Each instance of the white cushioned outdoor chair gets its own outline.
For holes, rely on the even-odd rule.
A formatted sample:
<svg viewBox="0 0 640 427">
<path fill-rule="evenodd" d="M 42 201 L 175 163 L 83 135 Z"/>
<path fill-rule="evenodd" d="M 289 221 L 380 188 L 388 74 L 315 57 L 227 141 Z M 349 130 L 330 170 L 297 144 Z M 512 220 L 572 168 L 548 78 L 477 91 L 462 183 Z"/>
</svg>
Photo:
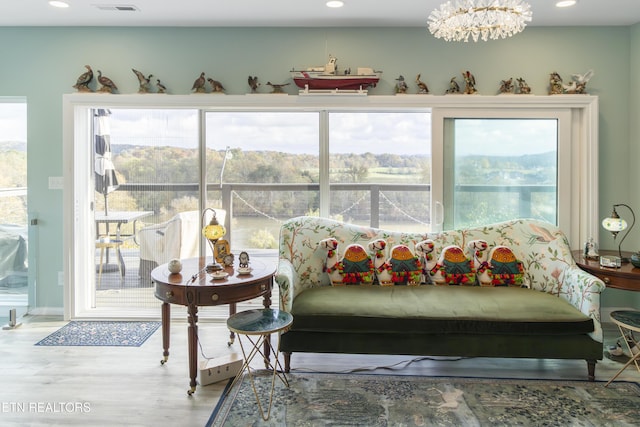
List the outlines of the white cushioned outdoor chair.
<svg viewBox="0 0 640 427">
<path fill-rule="evenodd" d="M 177 214 L 165 222 L 145 227 L 138 232 L 138 239 L 140 247 L 140 278 L 144 281 L 150 281 L 150 272 L 154 268 L 175 258 L 182 259 L 195 257 L 199 256 L 199 244 L 201 236 L 202 220 L 200 211 L 185 211 Z M 224 224 L 227 211 L 220 209 L 214 209 L 219 223 Z M 205 219 L 207 223 L 210 219 L 211 213 Z"/>
</svg>

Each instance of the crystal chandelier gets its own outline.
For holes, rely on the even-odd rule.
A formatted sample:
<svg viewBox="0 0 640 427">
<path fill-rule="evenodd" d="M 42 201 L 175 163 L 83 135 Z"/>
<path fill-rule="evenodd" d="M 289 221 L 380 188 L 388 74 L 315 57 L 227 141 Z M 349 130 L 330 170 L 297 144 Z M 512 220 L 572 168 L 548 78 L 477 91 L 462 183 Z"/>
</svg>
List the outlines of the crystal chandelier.
<svg viewBox="0 0 640 427">
<path fill-rule="evenodd" d="M 521 0 L 457 0 L 454 2 L 448 1 L 432 12 L 428 19 L 429 31 L 437 38 L 442 38 L 447 41 L 461 41 L 468 42 L 470 37 L 476 42 L 480 38 L 484 41 L 512 36 L 524 30 L 526 23 L 532 21 L 532 12 L 529 4 Z"/>
</svg>

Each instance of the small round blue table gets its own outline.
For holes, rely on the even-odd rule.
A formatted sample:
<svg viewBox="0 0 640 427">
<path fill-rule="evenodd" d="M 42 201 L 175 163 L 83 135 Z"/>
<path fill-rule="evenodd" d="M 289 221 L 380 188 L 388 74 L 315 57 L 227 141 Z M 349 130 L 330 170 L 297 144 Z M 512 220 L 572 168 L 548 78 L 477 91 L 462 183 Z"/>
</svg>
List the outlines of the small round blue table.
<svg viewBox="0 0 640 427">
<path fill-rule="evenodd" d="M 623 342 L 624 341 L 631 356 L 628 362 L 615 374 L 613 378 L 606 383 L 605 388 L 613 381 L 633 362 L 640 373 L 640 367 L 638 363 L 640 359 L 640 340 L 633 337 L 633 332 L 640 332 L 640 311 L 630 310 L 621 310 L 619 311 L 613 311 L 610 316 L 612 321 L 617 325 L 620 331 Z M 632 344 L 630 344 L 628 338 L 631 337 Z M 633 347 L 637 351 L 634 353 Z"/>
<path fill-rule="evenodd" d="M 290 386 L 279 360 L 279 340 L 275 350 L 270 340 L 271 334 L 286 332 L 293 322 L 291 313 L 269 308 L 244 311 L 230 316 L 227 320 L 227 326 L 230 331 L 237 333 L 244 358 L 244 363 L 239 373 L 237 374 L 227 392 L 228 393 L 238 381 L 242 382 L 245 370 L 250 380 L 261 415 L 265 421 L 269 419 L 272 405 L 276 376 L 280 379 L 286 387 Z M 255 384 L 250 363 L 258 353 L 262 355 L 266 368 L 273 371 L 268 407 L 266 415 L 263 409 Z M 251 342 L 252 348 L 247 355 L 243 343 L 242 334 Z M 263 352 L 262 347 L 270 349 L 276 362 L 272 363 L 268 355 Z M 277 371 L 279 367 L 281 372 Z"/>
</svg>

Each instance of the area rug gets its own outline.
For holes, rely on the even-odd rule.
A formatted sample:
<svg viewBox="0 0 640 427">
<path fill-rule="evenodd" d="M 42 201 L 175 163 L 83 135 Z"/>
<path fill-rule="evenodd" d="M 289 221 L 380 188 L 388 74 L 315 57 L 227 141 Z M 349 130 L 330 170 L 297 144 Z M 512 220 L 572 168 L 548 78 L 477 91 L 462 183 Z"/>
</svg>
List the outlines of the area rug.
<svg viewBox="0 0 640 427">
<path fill-rule="evenodd" d="M 158 328 L 162 322 L 152 321 L 71 321 L 66 325 L 34 345 L 43 346 L 128 346 L 137 347 L 144 343 Z"/>
<path fill-rule="evenodd" d="M 225 389 L 206 426 L 515 426 L 640 426 L 640 385 L 633 382 L 614 382 L 606 389 L 603 382 L 575 381 L 399 376 L 360 374 L 337 374 L 293 373 L 286 376 L 291 386 L 287 388 L 277 379 L 271 416 L 268 421 L 262 421 L 250 380 L 245 377 L 240 386 L 236 385 L 230 390 Z M 262 370 L 257 377 L 256 386 L 266 412 L 271 376 Z"/>
</svg>

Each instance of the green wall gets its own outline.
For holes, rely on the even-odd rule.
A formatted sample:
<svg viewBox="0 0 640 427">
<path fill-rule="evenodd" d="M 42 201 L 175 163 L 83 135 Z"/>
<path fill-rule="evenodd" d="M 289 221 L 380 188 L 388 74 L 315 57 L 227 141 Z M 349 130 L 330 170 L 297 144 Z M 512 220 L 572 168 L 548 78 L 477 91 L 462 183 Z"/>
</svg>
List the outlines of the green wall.
<svg viewBox="0 0 640 427">
<path fill-rule="evenodd" d="M 467 69 L 474 73 L 480 93 L 484 95 L 496 94 L 500 80 L 511 77 L 524 77 L 538 96 L 546 96 L 549 72 L 556 71 L 568 81 L 571 74 L 594 70 L 595 76 L 588 85 L 588 92 L 600 98 L 600 216 L 608 215 L 612 203 L 625 202 L 635 205 L 640 215 L 640 196 L 627 184 L 638 180 L 636 165 L 639 155 L 636 142 L 640 136 L 638 120 L 640 87 L 640 25 L 630 27 L 534 27 L 511 39 L 477 43 L 448 43 L 432 38 L 425 28 L 311 28 L 44 28 L 38 27 L 0 28 L 0 59 L 0 96 L 26 96 L 28 101 L 29 193 L 28 199 L 31 216 L 39 218 L 39 225 L 31 230 L 30 265 L 32 275 L 32 306 L 43 310 L 63 307 L 63 288 L 58 285 L 58 271 L 62 271 L 62 191 L 48 189 L 48 177 L 62 175 L 62 94 L 73 92 L 72 86 L 87 64 L 101 70 L 118 84 L 121 93 L 137 92 L 137 80 L 130 68 L 154 74 L 175 94 L 187 94 L 201 71 L 222 82 L 230 94 L 248 93 L 247 75 L 258 75 L 263 84 L 290 82 L 288 71 L 294 67 L 323 64 L 329 52 L 337 57 L 341 67 L 371 66 L 384 72 L 382 82 L 369 93 L 378 95 L 393 94 L 395 79 L 402 73 L 410 84 L 419 72 L 434 94 L 443 94 L 450 78 Z M 607 295 L 605 305 L 628 305 L 627 295 Z M 640 248 L 640 234 L 636 231 L 624 242 L 627 249 Z M 611 237 L 602 232 L 598 238 L 601 248 L 614 247 Z M 291 84 L 287 88 L 292 95 L 298 90 Z"/>
</svg>

